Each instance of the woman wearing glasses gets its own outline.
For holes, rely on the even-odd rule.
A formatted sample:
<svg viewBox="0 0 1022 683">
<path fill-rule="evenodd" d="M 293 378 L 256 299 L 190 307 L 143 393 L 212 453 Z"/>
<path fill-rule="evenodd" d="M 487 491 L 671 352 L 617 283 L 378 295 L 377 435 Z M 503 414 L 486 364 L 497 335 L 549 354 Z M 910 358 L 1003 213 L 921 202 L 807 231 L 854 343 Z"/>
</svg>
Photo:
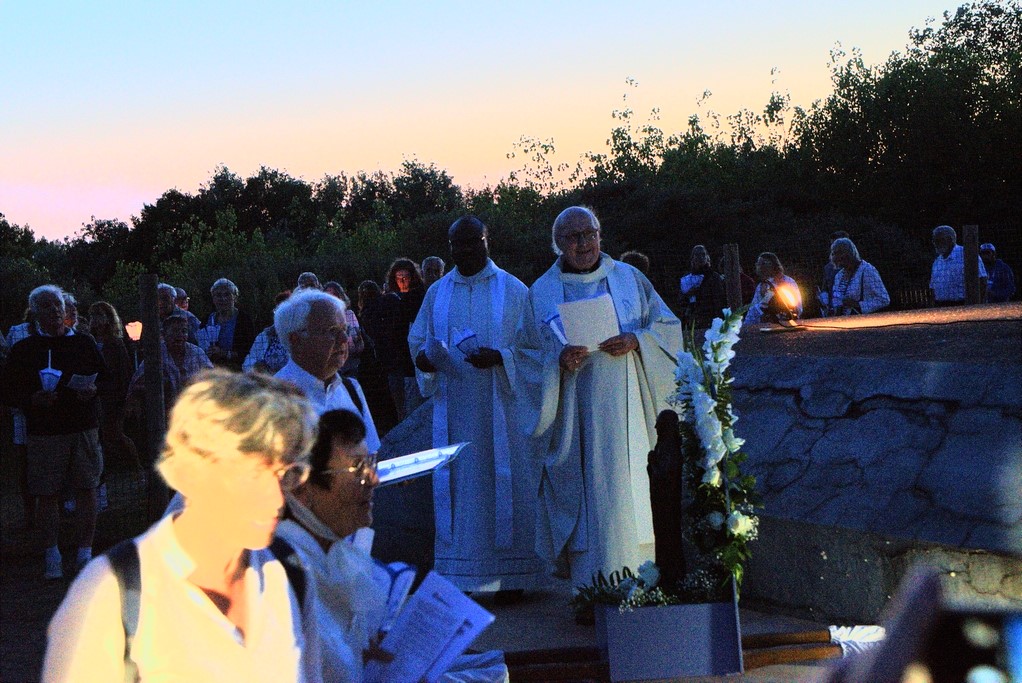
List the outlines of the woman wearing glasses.
<svg viewBox="0 0 1022 683">
<path fill-rule="evenodd" d="M 357 530 L 371 526 L 374 491 L 378 483 L 375 454 L 368 453 L 365 427 L 359 416 L 349 410 L 330 410 L 321 415 L 317 438 L 310 455 L 311 472 L 308 481 L 287 497 L 287 513 L 277 530 L 278 535 L 294 547 L 316 588 L 317 602 L 312 609 L 322 642 L 323 680 L 328 681 L 361 681 L 364 653 L 380 653 L 376 646 L 379 629 L 387 614 L 387 595 L 373 580 L 374 563 L 367 548 L 349 539 Z"/>
<path fill-rule="evenodd" d="M 320 681 L 318 638 L 313 631 L 303 633 L 300 609 L 283 565 L 268 548 L 284 502 L 284 492 L 301 484 L 308 475 L 307 453 L 315 434 L 315 415 L 306 399 L 288 384 L 260 375 L 209 371 L 181 394 L 172 412 L 159 472 L 171 487 L 181 492 L 186 503 L 179 513 L 168 515 L 133 541 L 139 561 L 140 596 L 134 635 L 126 649 L 121 591 L 107 555 L 99 556 L 82 570 L 50 624 L 43 677 L 44 681 L 125 680 L 125 671 L 137 670 L 136 680 L 241 681 Z"/>
</svg>

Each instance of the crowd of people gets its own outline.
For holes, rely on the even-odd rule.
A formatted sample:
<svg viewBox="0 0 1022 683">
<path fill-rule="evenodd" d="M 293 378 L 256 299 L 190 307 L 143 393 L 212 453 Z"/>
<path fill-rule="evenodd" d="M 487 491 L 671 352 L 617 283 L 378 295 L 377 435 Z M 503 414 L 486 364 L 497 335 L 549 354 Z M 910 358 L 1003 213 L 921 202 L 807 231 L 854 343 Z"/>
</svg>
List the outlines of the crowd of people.
<svg viewBox="0 0 1022 683">
<path fill-rule="evenodd" d="M 214 309 L 204 322 L 190 312 L 187 292 L 166 283 L 157 286 L 163 387 L 170 425 L 155 468 L 177 495 L 164 518 L 142 535 L 91 561 L 105 456 L 139 467 L 147 460 L 125 432 L 125 417 L 146 409 L 144 361 L 135 368 L 124 342 L 124 325 L 109 302 L 93 303 L 87 326 L 77 319 L 77 300 L 52 284 L 31 291 L 25 323 L 10 329 L 2 401 L 13 409 L 26 519 L 44 536 L 44 578 L 78 575 L 50 627 L 44 679 L 58 681 L 82 678 L 186 677 L 190 680 L 361 680 L 365 663 L 395 656 L 381 648 L 389 573 L 371 557 L 372 508 L 382 436 L 430 398 L 434 447 L 470 441 L 472 449 L 434 473 L 435 570 L 465 592 L 494 592 L 497 604 L 515 602 L 552 572 L 584 586 L 596 572 L 637 566 L 654 555 L 646 457 L 655 443 L 655 422 L 674 386 L 674 368 L 686 326 L 705 329 L 727 304 L 725 281 L 704 245 L 693 247 L 689 271 L 679 283 L 677 316 L 648 280 L 649 258 L 634 251 L 613 259 L 601 248 L 601 224 L 592 209 L 574 205 L 558 215 L 550 230 L 555 262 L 530 288 L 490 259 L 490 229 L 475 216 L 460 217 L 448 230 L 451 270 L 440 257 L 394 260 L 382 286 L 370 279 L 359 284 L 353 305 L 342 285 L 307 272 L 277 297 L 272 324 L 257 332 L 251 315 L 237 308 L 239 288 L 223 277 L 209 288 Z M 818 299 L 823 315 L 870 314 L 891 304 L 881 278 L 847 234 L 835 233 Z M 739 271 L 747 324 L 777 322 L 803 315 L 803 295 L 776 253 L 764 252 L 756 259 L 755 280 Z M 963 250 L 950 226 L 932 232 L 936 256 L 930 285 L 938 306 L 964 302 Z M 615 333 L 590 345 L 570 341 L 559 318 L 563 305 L 608 297 Z M 1014 295 L 1014 276 L 990 244 L 982 245 L 979 273 L 989 301 L 1007 300 Z M 507 674 L 498 652 L 459 659 L 460 680 L 504 680 Z M 74 497 L 76 549 L 73 565 L 65 566 L 57 539 L 61 495 Z"/>
</svg>

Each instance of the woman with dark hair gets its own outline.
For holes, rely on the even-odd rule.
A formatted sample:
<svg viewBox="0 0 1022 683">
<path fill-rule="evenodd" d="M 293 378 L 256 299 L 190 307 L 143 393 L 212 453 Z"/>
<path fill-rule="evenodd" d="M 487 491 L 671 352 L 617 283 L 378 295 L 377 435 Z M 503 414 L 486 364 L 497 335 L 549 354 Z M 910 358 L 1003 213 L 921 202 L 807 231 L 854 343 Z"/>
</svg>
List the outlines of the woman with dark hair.
<svg viewBox="0 0 1022 683">
<path fill-rule="evenodd" d="M 384 324 L 381 341 L 386 351 L 381 354 L 378 346 L 378 355 L 386 370 L 390 392 L 396 409 L 398 421 L 402 420 L 424 401 L 416 384 L 414 364 L 409 351 L 407 341 L 410 326 L 414 322 L 425 295 L 424 283 L 417 264 L 409 258 L 398 258 L 393 261 L 387 273 L 387 292 L 383 299 L 383 314 Z"/>
<path fill-rule="evenodd" d="M 106 457 L 118 452 L 123 462 L 134 468 L 140 468 L 136 446 L 124 433 L 124 416 L 128 388 L 134 369 L 123 340 L 123 325 L 115 308 L 108 302 L 100 301 L 93 304 L 89 309 L 90 332 L 94 338 L 108 369 L 97 381 L 101 418 L 99 430 L 100 440 Z"/>
<path fill-rule="evenodd" d="M 802 299 L 798 285 L 793 279 L 785 275 L 783 266 L 775 253 L 764 252 L 759 255 L 756 264 L 756 274 L 759 281 L 744 323 L 751 324 L 766 322 L 776 322 L 781 319 L 789 320 L 801 316 L 803 310 Z"/>
<path fill-rule="evenodd" d="M 382 290 L 377 282 L 370 280 L 365 280 L 358 285 L 356 306 L 358 316 L 362 317 L 368 306 L 382 296 Z"/>
</svg>

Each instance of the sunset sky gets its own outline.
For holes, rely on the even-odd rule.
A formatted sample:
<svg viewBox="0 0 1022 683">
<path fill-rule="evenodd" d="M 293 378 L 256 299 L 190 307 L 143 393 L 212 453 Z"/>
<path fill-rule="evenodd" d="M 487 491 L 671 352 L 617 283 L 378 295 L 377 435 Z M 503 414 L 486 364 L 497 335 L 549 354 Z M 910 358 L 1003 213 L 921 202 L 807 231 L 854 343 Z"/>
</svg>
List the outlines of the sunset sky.
<svg viewBox="0 0 1022 683">
<path fill-rule="evenodd" d="M 861 0 L 857 3 L 772 1 L 503 2 L 192 2 L 47 2 L 0 0 L 0 210 L 9 222 L 31 227 L 38 237 L 58 238 L 74 234 L 92 217 L 128 220 L 170 188 L 195 193 L 221 163 L 244 178 L 265 165 L 314 182 L 326 174 L 397 170 L 408 157 L 446 169 L 460 186 L 492 185 L 523 163 L 506 157 L 521 135 L 555 140 L 557 161 L 574 163 L 585 150 L 602 151 L 624 93 L 641 123 L 655 106 L 661 109 L 660 127 L 669 132 L 682 130 L 705 89 L 712 92 L 708 107 L 724 116 L 744 107 L 761 110 L 772 90 L 790 93 L 793 104 L 806 106 L 830 92 L 829 53 L 836 46 L 861 48 L 867 64 L 877 64 L 908 43 L 908 30 L 957 6 L 948 0 Z"/>
</svg>

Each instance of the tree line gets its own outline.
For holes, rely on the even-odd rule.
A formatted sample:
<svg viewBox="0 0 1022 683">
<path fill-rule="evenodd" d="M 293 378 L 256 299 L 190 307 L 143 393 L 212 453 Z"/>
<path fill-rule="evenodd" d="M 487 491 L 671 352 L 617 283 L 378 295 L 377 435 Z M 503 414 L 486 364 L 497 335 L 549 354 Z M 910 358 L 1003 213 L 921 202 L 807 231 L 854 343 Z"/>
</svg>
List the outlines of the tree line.
<svg viewBox="0 0 1022 683">
<path fill-rule="evenodd" d="M 830 232 L 849 231 L 864 257 L 879 268 L 890 290 L 926 286 L 933 255 L 929 233 L 937 224 L 979 224 L 981 241 L 991 241 L 1018 273 L 1022 262 L 1022 46 L 1022 10 L 1018 0 L 970 1 L 924 28 L 910 30 L 908 45 L 879 64 L 867 65 L 858 50 L 831 52 L 831 93 L 806 107 L 792 105 L 788 94 L 775 91 L 761 111 L 742 110 L 724 118 L 708 110 L 689 117 L 686 129 L 672 133 L 661 130 L 656 109 L 644 123 L 628 107 L 616 111 L 606 151 L 583 155 L 571 169 L 556 163 L 553 141 L 523 138 L 512 153 L 525 165 L 492 187 L 461 188 L 437 165 L 410 159 L 393 173 L 338 173 L 312 183 L 266 166 L 246 179 L 221 166 L 195 194 L 171 189 L 129 221 L 93 218 L 75 237 L 57 241 L 36 238 L 29 227 L 10 224 L 0 213 L 0 324 L 19 322 L 29 289 L 44 282 L 56 282 L 87 303 L 108 299 L 130 320 L 138 314 L 137 274 L 151 272 L 189 291 L 198 314 L 211 310 L 208 288 L 217 277 L 230 277 L 241 290 L 240 306 L 267 324 L 274 294 L 293 285 L 297 274 L 308 269 L 353 289 L 362 279 L 380 280 L 393 257 L 447 256 L 446 229 L 460 214 L 475 213 L 491 226 L 493 259 L 529 283 L 551 265 L 550 227 L 559 210 L 574 203 L 591 205 L 604 223 L 604 249 L 615 256 L 628 248 L 643 251 L 653 260 L 652 280 L 669 301 L 687 267 L 691 246 L 704 243 L 718 257 L 723 243 L 739 243 L 747 273 L 760 251 L 774 251 L 809 295 L 827 256 Z"/>
</svg>

